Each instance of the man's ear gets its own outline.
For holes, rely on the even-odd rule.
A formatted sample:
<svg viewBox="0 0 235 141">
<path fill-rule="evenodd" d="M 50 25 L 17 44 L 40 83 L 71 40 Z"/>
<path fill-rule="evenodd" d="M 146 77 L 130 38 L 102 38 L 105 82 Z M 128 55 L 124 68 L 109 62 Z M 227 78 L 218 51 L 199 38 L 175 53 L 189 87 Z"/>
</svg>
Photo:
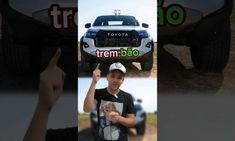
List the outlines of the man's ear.
<svg viewBox="0 0 235 141">
<path fill-rule="evenodd" d="M 124 80 L 125 80 L 124 76 L 121 84 L 123 84 Z"/>
</svg>

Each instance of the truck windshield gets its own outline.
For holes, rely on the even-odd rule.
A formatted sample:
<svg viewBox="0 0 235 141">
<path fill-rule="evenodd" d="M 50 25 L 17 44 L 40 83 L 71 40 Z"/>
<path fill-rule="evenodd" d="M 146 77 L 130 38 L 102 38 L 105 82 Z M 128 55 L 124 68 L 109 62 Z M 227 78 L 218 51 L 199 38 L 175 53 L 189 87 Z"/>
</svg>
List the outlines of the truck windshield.
<svg viewBox="0 0 235 141">
<path fill-rule="evenodd" d="M 126 16 L 114 15 L 112 16 L 101 16 L 97 17 L 94 23 L 93 22 L 93 26 L 139 26 L 139 24 L 137 20 L 136 21 L 135 17 L 131 16 Z"/>
</svg>

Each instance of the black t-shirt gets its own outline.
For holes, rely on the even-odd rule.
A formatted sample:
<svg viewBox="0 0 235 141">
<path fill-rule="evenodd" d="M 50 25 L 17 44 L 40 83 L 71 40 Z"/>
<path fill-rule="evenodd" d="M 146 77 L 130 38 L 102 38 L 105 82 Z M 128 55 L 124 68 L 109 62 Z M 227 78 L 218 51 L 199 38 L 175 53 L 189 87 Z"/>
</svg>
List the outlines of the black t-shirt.
<svg viewBox="0 0 235 141">
<path fill-rule="evenodd" d="M 128 140 L 127 136 L 128 130 L 128 128 L 119 123 L 113 123 L 109 120 L 109 116 L 110 112 L 115 113 L 121 115 L 126 118 L 127 114 L 134 114 L 134 107 L 133 100 L 131 95 L 121 90 L 120 91 L 117 95 L 117 97 L 113 96 L 114 95 L 109 94 L 106 88 L 102 89 L 97 89 L 95 92 L 95 98 L 97 101 L 97 114 L 98 116 L 99 130 L 97 131 L 99 138 L 94 139 L 97 141 L 113 140 L 114 141 L 118 140 L 119 141 L 126 141 Z"/>
<path fill-rule="evenodd" d="M 49 129 L 47 132 L 46 137 L 46 141 L 78 141 L 78 128 L 76 127 L 70 127 L 72 128 L 58 129 Z"/>
</svg>

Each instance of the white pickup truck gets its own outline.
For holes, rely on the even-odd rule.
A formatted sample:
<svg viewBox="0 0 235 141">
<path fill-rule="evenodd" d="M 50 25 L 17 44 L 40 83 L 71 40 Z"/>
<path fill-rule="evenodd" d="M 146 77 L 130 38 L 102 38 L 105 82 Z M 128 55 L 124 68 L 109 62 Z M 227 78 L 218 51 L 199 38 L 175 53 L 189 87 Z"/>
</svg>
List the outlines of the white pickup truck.
<svg viewBox="0 0 235 141">
<path fill-rule="evenodd" d="M 112 62 L 116 61 L 120 62 L 140 62 L 142 70 L 151 71 L 153 64 L 153 53 L 154 47 L 153 38 L 149 34 L 146 29 L 149 25 L 145 23 L 139 24 L 139 23 L 134 16 L 124 15 L 120 15 L 116 14 L 114 15 L 105 15 L 99 16 L 95 19 L 94 24 L 88 23 L 84 26 L 88 29 L 84 35 L 80 39 L 81 61 L 82 67 L 84 71 L 89 71 L 93 70 L 96 63 L 105 62 Z"/>
</svg>

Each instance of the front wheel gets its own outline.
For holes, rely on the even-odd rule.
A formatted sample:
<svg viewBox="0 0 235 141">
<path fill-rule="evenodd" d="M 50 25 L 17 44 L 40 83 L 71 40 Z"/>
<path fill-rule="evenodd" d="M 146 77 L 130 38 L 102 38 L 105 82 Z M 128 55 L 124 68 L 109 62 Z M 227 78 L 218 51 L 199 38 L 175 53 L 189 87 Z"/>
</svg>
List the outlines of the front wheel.
<svg viewBox="0 0 235 141">
<path fill-rule="evenodd" d="M 137 135 L 144 135 L 146 129 L 146 125 L 144 124 L 142 125 L 137 127 L 136 129 Z"/>
<path fill-rule="evenodd" d="M 225 67 L 228 61 L 230 49 L 230 40 L 231 36 L 230 29 L 230 22 L 228 19 L 223 26 L 221 31 L 216 33 L 211 36 L 202 44 L 198 42 L 196 42 L 192 45 L 191 46 L 190 51 L 191 49 L 191 57 L 195 68 L 199 70 L 204 71 L 218 72 L 222 71 Z"/>
<path fill-rule="evenodd" d="M 145 71 L 150 71 L 152 69 L 153 65 L 153 55 L 150 55 L 150 57 L 144 61 L 142 62 L 141 63 L 141 69 Z"/>
<path fill-rule="evenodd" d="M 81 56 L 81 66 L 83 70 L 83 71 L 88 72 L 90 72 L 94 70 L 97 65 L 97 63 L 87 62 L 84 56 Z"/>
</svg>

